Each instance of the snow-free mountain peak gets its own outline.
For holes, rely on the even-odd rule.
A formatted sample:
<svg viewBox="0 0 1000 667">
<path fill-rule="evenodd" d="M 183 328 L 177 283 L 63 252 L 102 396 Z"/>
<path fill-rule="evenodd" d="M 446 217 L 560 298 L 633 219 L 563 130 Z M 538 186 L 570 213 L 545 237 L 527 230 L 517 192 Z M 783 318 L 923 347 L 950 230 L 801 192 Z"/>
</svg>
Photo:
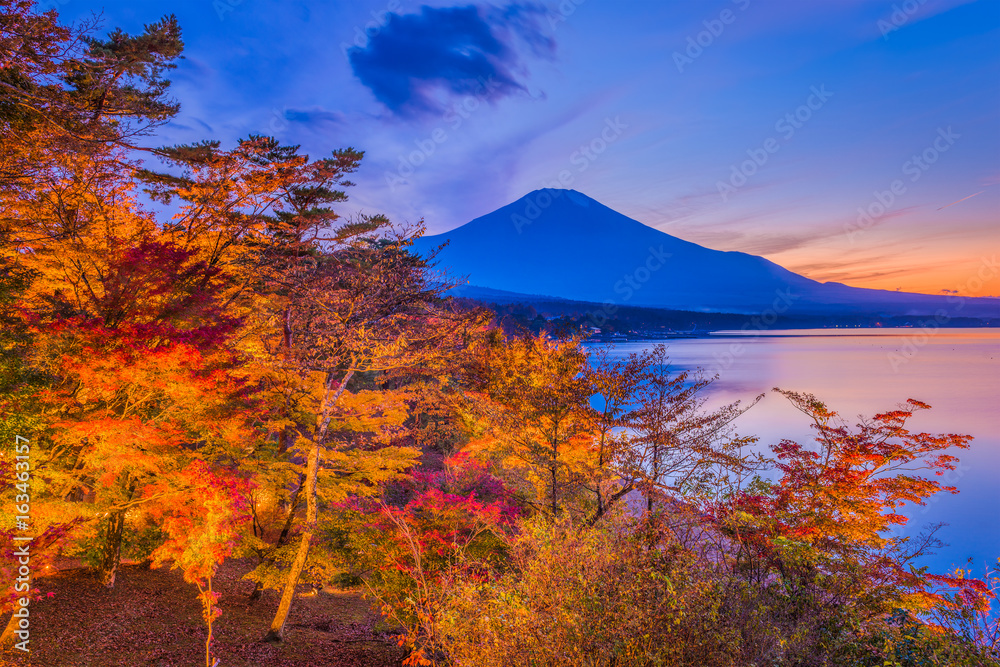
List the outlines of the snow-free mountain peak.
<svg viewBox="0 0 1000 667">
<path fill-rule="evenodd" d="M 624 215 L 575 190 L 541 189 L 446 233 L 418 239 L 415 250 L 426 253 L 447 241 L 449 245 L 437 256 L 437 265 L 453 276 L 467 277 L 470 287 L 601 303 L 613 306 L 642 306 L 684 310 L 759 313 L 769 310 L 818 313 L 874 312 L 901 315 L 931 314 L 948 306 L 944 297 L 862 289 L 833 283 L 823 284 L 794 273 L 762 257 L 739 252 L 713 250 L 672 236 Z M 962 316 L 998 316 L 1000 304 L 994 299 L 973 299 L 961 311 Z"/>
</svg>

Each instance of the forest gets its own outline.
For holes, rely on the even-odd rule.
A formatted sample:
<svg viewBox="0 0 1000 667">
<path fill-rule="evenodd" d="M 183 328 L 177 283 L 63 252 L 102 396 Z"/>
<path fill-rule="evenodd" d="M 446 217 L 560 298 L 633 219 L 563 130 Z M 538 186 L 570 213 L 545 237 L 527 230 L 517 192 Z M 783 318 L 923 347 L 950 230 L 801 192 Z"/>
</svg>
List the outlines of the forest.
<svg viewBox="0 0 1000 667">
<path fill-rule="evenodd" d="M 181 28 L 171 15 L 149 24 L 140 35 L 65 23 L 30 0 L 0 0 L 0 502 L 2 661 L 23 665 L 47 638 L 37 628 L 45 580 L 67 559 L 80 563 L 94 589 L 115 589 L 126 564 L 179 573 L 200 614 L 198 663 L 209 667 L 233 665 L 215 639 L 233 613 L 216 590 L 220 567 L 239 562 L 243 599 L 271 618 L 242 639 L 247 644 L 294 645 L 303 635 L 287 621 L 308 598 L 336 588 L 359 591 L 381 618 L 405 665 L 859 665 L 1000 665 L 995 569 L 931 572 L 918 561 L 938 544 L 933 528 L 907 527 L 906 509 L 959 490 L 940 480 L 972 443 L 969 435 L 911 431 L 910 418 L 931 406 L 905 396 L 889 396 L 864 419 L 847 419 L 817 396 L 776 388 L 812 425 L 815 440 L 766 442 L 737 430 L 737 419 L 760 398 L 720 406 L 709 400 L 714 377 L 672 367 L 664 345 L 623 357 L 573 331 L 510 330 L 488 309 L 446 296 L 452 282 L 431 257 L 410 252 L 423 227 L 350 211 L 347 196 L 364 153 L 348 146 L 316 158 L 267 136 L 156 147 L 157 131 L 179 113 L 167 78 L 183 52 Z M 51 665 L 86 664 L 50 645 Z"/>
</svg>

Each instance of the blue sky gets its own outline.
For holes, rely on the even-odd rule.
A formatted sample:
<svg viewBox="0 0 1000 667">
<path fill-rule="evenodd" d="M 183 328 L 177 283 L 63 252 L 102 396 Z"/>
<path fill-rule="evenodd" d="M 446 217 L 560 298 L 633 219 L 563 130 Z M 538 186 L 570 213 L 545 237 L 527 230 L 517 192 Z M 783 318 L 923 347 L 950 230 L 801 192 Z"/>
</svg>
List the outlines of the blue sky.
<svg viewBox="0 0 1000 667">
<path fill-rule="evenodd" d="M 218 138 L 227 143 L 250 133 L 271 134 L 318 156 L 345 145 L 367 151 L 348 209 L 385 213 L 399 222 L 424 218 L 431 234 L 446 231 L 547 185 L 561 182 L 653 227 L 708 247 L 757 253 L 809 277 L 863 286 L 931 292 L 947 289 L 970 295 L 1000 295 L 1000 277 L 982 272 L 1000 248 L 1000 3 L 990 0 L 908 0 L 904 3 L 861 0 L 671 2 L 582 0 L 528 4 L 415 3 L 404 0 L 321 2 L 258 0 L 210 0 L 163 2 L 48 0 L 69 21 L 100 12 L 105 26 L 135 31 L 166 13 L 176 13 L 184 31 L 186 58 L 171 77 L 183 111 L 155 140 L 164 144 Z"/>
</svg>

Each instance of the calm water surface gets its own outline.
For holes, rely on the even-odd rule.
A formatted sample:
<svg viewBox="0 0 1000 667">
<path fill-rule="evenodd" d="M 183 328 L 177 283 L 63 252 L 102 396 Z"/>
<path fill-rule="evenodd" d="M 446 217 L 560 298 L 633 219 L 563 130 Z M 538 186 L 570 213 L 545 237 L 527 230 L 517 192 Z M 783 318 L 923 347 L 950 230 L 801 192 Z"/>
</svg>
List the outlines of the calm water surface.
<svg viewBox="0 0 1000 667">
<path fill-rule="evenodd" d="M 758 435 L 766 446 L 787 437 L 804 444 L 812 441 L 807 418 L 793 408 L 784 397 L 769 391 L 774 387 L 812 393 L 854 425 L 856 417 L 892 409 L 910 397 L 932 405 L 932 410 L 917 413 L 911 421 L 909 430 L 968 434 L 975 436 L 970 449 L 954 452 L 961 458 L 957 469 L 940 479 L 959 488 L 959 495 L 938 494 L 924 507 L 910 507 L 906 513 L 912 518 L 904 531 L 915 534 L 924 525 L 941 522 L 949 524 L 937 534 L 949 545 L 923 561 L 935 571 L 966 565 L 967 558 L 975 558 L 974 573 L 982 574 L 983 565 L 1000 557 L 1000 329 L 940 329 L 930 334 L 918 329 L 782 330 L 747 336 L 735 332 L 716 334 L 709 338 L 665 340 L 672 365 L 679 369 L 703 368 L 708 375 L 720 375 L 711 390 L 711 404 L 751 399 L 759 393 L 768 392 L 762 401 L 736 422 L 739 433 Z M 613 354 L 624 355 L 653 345 L 647 342 L 616 343 Z"/>
</svg>

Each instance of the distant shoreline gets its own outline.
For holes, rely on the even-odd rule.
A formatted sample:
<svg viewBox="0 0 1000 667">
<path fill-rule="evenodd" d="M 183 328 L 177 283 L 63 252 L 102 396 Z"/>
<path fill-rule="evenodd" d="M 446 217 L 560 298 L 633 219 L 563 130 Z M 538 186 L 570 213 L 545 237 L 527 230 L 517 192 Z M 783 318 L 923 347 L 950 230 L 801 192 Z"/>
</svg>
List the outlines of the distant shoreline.
<svg viewBox="0 0 1000 667">
<path fill-rule="evenodd" d="M 775 338 L 814 337 L 889 337 L 915 331 L 922 331 L 925 327 L 915 326 L 866 327 L 841 327 L 831 326 L 794 329 L 756 330 L 743 331 L 726 329 L 668 333 L 648 332 L 632 332 L 610 336 L 595 335 L 587 339 L 586 344 L 600 344 L 624 342 L 644 342 L 666 340 L 724 338 L 757 338 L 762 337 Z M 938 332 L 958 332 L 991 331 L 1000 337 L 1000 327 L 990 326 L 959 326 L 933 329 Z"/>
</svg>

